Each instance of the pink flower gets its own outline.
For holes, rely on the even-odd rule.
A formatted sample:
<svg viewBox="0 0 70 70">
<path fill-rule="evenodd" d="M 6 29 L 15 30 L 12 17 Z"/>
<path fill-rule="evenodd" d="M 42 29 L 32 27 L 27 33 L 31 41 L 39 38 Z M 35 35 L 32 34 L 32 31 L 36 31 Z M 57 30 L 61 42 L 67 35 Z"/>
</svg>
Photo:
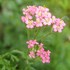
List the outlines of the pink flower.
<svg viewBox="0 0 70 70">
<path fill-rule="evenodd" d="M 54 16 L 52 16 L 52 24 L 56 22 L 56 17 Z"/>
<path fill-rule="evenodd" d="M 43 63 L 50 63 L 50 53 L 52 53 L 48 50 L 49 51 L 45 51 L 42 44 L 40 45 L 42 45 L 39 50 L 38 49 L 36 55 L 40 57 Z"/>
<path fill-rule="evenodd" d="M 40 43 L 39 46 L 41 49 L 43 47 L 43 43 Z"/>
<path fill-rule="evenodd" d="M 22 22 L 25 22 L 25 17 L 23 15 L 21 18 Z"/>
<path fill-rule="evenodd" d="M 32 51 L 30 51 L 29 56 L 31 58 L 35 58 L 35 53 Z"/>
<path fill-rule="evenodd" d="M 35 6 L 27 6 L 28 9 L 27 9 L 30 14 L 33 15 L 35 14 L 37 7 Z"/>
<path fill-rule="evenodd" d="M 35 40 L 30 40 L 26 42 L 28 44 L 28 48 L 32 48 L 39 43 Z"/>
<path fill-rule="evenodd" d="M 49 25 L 49 27 L 52 23 L 52 19 L 50 18 L 44 18 L 46 19 L 42 21 L 44 25 Z"/>
<path fill-rule="evenodd" d="M 48 50 L 47 51 L 47 54 L 49 57 L 51 52 Z"/>
<path fill-rule="evenodd" d="M 45 63 L 50 63 L 50 53 L 49 53 L 46 51 L 45 50 L 42 54 L 41 59 L 42 57 L 42 62 Z M 48 54 L 49 54 L 49 55 L 48 56 Z"/>
<path fill-rule="evenodd" d="M 26 27 L 29 28 L 34 28 L 34 24 L 32 20 L 30 20 L 25 24 L 27 24 Z"/>
<path fill-rule="evenodd" d="M 62 32 L 63 29 L 66 24 L 65 25 L 64 21 L 58 18 L 58 20 L 57 18 L 54 24 L 53 23 L 53 28 L 54 32 Z"/>
<path fill-rule="evenodd" d="M 40 19 L 38 17 L 36 20 L 35 26 L 38 27 L 42 27 L 43 25 Z"/>
</svg>

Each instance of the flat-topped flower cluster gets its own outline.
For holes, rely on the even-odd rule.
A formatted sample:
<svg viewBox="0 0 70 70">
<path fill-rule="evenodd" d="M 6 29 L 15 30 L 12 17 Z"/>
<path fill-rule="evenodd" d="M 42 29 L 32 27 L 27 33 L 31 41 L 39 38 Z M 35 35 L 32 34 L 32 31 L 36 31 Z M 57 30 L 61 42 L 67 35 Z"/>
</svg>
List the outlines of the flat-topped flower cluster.
<svg viewBox="0 0 70 70">
<path fill-rule="evenodd" d="M 65 24 L 63 20 L 59 18 L 57 18 L 50 13 L 48 8 L 40 6 L 27 6 L 27 8 L 25 9 L 23 9 L 23 16 L 21 18 L 22 22 L 24 22 L 25 23 L 27 28 L 33 28 L 37 27 L 48 26 L 46 25 L 51 26 L 52 26 L 53 31 L 56 32 L 62 32 L 62 30 L 66 24 Z"/>
<path fill-rule="evenodd" d="M 48 50 L 49 51 L 45 51 L 45 50 L 42 43 L 39 43 L 35 40 L 30 40 L 28 41 L 27 42 L 29 50 L 30 49 L 29 53 L 29 57 L 32 58 L 34 58 L 39 57 L 42 61 L 44 63 L 50 63 L 50 53 L 52 53 Z"/>
</svg>

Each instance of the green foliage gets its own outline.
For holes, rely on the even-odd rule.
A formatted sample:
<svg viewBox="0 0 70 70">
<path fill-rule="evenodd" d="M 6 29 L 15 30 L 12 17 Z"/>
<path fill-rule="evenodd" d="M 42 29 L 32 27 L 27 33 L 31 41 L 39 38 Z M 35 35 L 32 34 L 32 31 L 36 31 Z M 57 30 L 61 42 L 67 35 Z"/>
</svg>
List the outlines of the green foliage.
<svg viewBox="0 0 70 70">
<path fill-rule="evenodd" d="M 70 0 L 0 0 L 0 70 L 70 70 L 70 4 L 69 6 Z M 66 22 L 66 26 L 62 33 L 55 33 L 48 36 L 44 39 L 40 40 L 41 39 L 38 39 L 38 37 L 42 37 L 41 36 L 46 34 L 48 29 L 50 28 L 45 29 L 44 27 L 44 31 L 42 35 L 42 28 L 39 34 L 36 30 L 37 34 L 36 32 L 37 37 L 35 37 L 40 41 L 42 41 L 45 45 L 44 49 L 50 49 L 52 53 L 51 54 L 51 60 L 50 64 L 42 64 L 39 60 L 39 62 L 36 60 L 32 60 L 28 59 L 28 52 L 27 48 L 26 41 L 28 37 L 27 34 L 29 32 L 31 32 L 31 36 L 30 39 L 33 38 L 32 33 L 34 32 L 29 30 L 28 32 L 27 31 L 24 24 L 21 22 L 22 10 L 25 7 L 29 5 L 37 5 L 37 6 L 41 5 L 49 8 L 52 13 L 52 14 L 56 15 L 56 16 L 61 18 Z"/>
</svg>

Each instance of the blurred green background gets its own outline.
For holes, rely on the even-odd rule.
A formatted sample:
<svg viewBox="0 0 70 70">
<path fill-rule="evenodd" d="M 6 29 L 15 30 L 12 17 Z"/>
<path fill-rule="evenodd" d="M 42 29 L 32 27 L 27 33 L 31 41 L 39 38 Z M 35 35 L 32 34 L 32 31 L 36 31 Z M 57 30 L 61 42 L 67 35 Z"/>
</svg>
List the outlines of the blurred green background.
<svg viewBox="0 0 70 70">
<path fill-rule="evenodd" d="M 50 64 L 42 64 L 41 62 L 35 61 L 30 65 L 26 65 L 25 60 L 24 61 L 21 57 L 18 62 L 16 62 L 12 63 L 9 59 L 3 63 L 3 60 L 2 62 L 0 58 L 0 70 L 70 70 L 70 0 L 0 0 L 0 57 L 4 54 L 14 49 L 19 49 L 17 50 L 23 51 L 27 48 L 25 48 L 26 44 L 25 43 L 27 39 L 27 36 L 24 25 L 21 21 L 22 11 L 22 9 L 29 5 L 44 6 L 48 7 L 54 16 L 58 17 L 64 20 L 66 24 L 66 26 L 63 31 L 62 33 L 55 33 L 51 36 L 50 36 L 46 39 L 44 43 L 46 47 L 45 48 L 47 47 L 47 49 L 51 50 L 51 60 Z M 7 63 L 11 64 L 10 67 Z M 8 67 L 8 68 L 5 67 L 9 66 Z M 12 67 L 16 66 L 15 67 L 15 68 Z"/>
</svg>

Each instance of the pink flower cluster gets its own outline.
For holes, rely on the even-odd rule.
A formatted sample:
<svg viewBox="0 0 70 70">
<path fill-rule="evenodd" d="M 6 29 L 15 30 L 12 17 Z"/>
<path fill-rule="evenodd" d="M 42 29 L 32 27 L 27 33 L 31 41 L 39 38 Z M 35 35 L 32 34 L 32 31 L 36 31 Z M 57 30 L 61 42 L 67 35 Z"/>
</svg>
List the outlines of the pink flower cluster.
<svg viewBox="0 0 70 70">
<path fill-rule="evenodd" d="M 41 42 L 40 44 L 35 40 L 30 40 L 28 41 L 27 42 L 29 50 L 30 49 L 29 53 L 29 57 L 32 58 L 34 58 L 39 57 L 42 61 L 44 63 L 50 63 L 50 53 L 52 53 L 48 50 L 49 51 L 45 51 L 44 47 L 43 49 L 43 44 Z M 29 46 L 30 46 L 30 47 L 29 48 Z"/>
<path fill-rule="evenodd" d="M 30 40 L 26 42 L 28 44 L 28 48 L 33 48 L 35 44 L 36 45 L 39 43 L 35 40 Z"/>
<path fill-rule="evenodd" d="M 65 24 L 63 20 L 59 19 L 58 17 L 56 20 L 54 16 L 52 17 L 53 21 L 53 28 L 54 32 L 62 32 L 62 30 L 66 24 Z"/>
<path fill-rule="evenodd" d="M 24 22 L 25 23 L 27 28 L 41 27 L 44 26 L 49 25 L 47 26 L 52 26 L 54 32 L 62 32 L 62 30 L 66 24 L 65 24 L 63 20 L 60 19 L 55 17 L 54 15 L 53 17 L 51 13 L 50 13 L 48 8 L 40 6 L 36 7 L 37 6 L 27 6 L 27 8 L 22 10 L 24 11 L 23 12 L 24 16 L 21 17 L 22 22 Z"/>
</svg>

